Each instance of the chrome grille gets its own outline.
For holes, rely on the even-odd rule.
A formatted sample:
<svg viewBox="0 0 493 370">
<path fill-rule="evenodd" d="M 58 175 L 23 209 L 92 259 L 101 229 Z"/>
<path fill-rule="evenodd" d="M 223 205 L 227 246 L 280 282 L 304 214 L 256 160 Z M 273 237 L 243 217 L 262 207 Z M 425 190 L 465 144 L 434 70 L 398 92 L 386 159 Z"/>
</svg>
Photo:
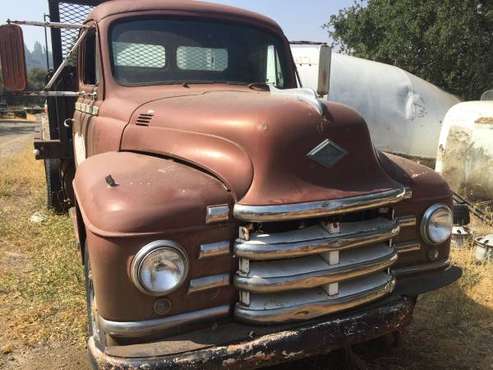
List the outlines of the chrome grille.
<svg viewBox="0 0 493 370">
<path fill-rule="evenodd" d="M 253 260 L 272 260 L 284 258 L 289 258 L 353 248 L 371 243 L 382 242 L 396 237 L 399 233 L 399 222 L 395 220 L 389 220 L 381 217 L 366 221 L 345 223 L 340 224 L 340 230 L 336 233 L 331 233 L 321 224 L 298 230 L 272 234 L 252 234 L 248 241 L 238 240 L 235 246 L 235 254 L 240 257 L 244 257 Z"/>
<path fill-rule="evenodd" d="M 391 293 L 394 287 L 395 281 L 391 275 L 384 273 L 377 273 L 361 278 L 347 281 L 340 284 L 337 294 L 332 295 L 325 287 L 291 291 L 282 293 L 256 294 L 250 294 L 249 304 L 239 303 L 235 309 L 235 315 L 244 321 L 255 323 L 272 324 L 293 321 L 307 320 L 364 304 Z"/>
<path fill-rule="evenodd" d="M 318 287 L 351 279 L 389 268 L 397 259 L 397 252 L 387 244 L 379 244 L 364 248 L 341 251 L 340 256 L 335 257 L 337 263 L 332 263 L 330 255 L 326 256 L 322 254 L 290 259 L 274 261 L 264 261 L 250 262 L 248 274 L 240 273 L 235 278 L 235 286 L 240 289 L 256 293 L 267 293 Z"/>
<path fill-rule="evenodd" d="M 330 223 L 330 219 L 306 222 L 298 217 L 301 227 L 284 231 L 262 232 L 262 223 L 252 224 L 240 227 L 240 238 L 236 240 L 234 247 L 235 254 L 239 259 L 239 269 L 234 279 L 235 286 L 239 291 L 239 301 L 235 308 L 235 314 L 238 319 L 252 323 L 277 323 L 291 321 L 307 320 L 360 305 L 377 299 L 391 293 L 395 285 L 395 280 L 390 268 L 398 259 L 399 254 L 407 251 L 404 244 L 394 244 L 393 240 L 398 239 L 401 228 L 413 227 L 417 221 L 414 216 L 395 217 L 395 212 L 387 204 L 375 209 L 372 204 L 368 209 L 373 209 L 372 216 L 361 221 L 346 221 Z M 262 209 L 261 217 L 265 217 L 265 209 Z M 402 198 L 401 192 L 396 198 Z"/>
</svg>

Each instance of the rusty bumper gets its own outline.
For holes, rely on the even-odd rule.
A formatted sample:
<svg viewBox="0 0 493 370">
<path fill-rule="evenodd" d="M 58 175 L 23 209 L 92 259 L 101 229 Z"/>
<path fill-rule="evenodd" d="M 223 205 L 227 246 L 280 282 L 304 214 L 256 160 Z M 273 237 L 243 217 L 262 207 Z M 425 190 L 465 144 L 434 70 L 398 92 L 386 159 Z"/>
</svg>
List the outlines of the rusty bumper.
<svg viewBox="0 0 493 370">
<path fill-rule="evenodd" d="M 109 347 L 102 351 L 97 347 L 91 337 L 88 344 L 91 359 L 96 367 L 103 369 L 219 369 L 251 369 L 299 359 L 332 351 L 350 345 L 367 341 L 400 329 L 408 325 L 411 321 L 417 295 L 449 285 L 460 277 L 462 272 L 458 267 L 449 266 L 443 269 L 404 277 L 399 280 L 393 295 L 374 303 L 365 306 L 357 310 L 349 311 L 294 325 L 278 326 L 251 326 L 234 323 L 224 324 L 210 330 L 149 344 Z"/>
<path fill-rule="evenodd" d="M 312 321 L 296 327 L 256 336 L 255 330 L 248 333 L 252 338 L 229 344 L 215 345 L 193 351 L 162 356 L 156 356 L 157 350 L 155 344 L 147 351 L 141 346 L 134 351 L 131 346 L 119 352 L 122 357 L 118 357 L 99 350 L 92 339 L 89 340 L 89 352 L 94 363 L 100 369 L 217 369 L 221 368 L 236 369 L 249 369 L 298 359 L 331 351 L 344 346 L 364 341 L 381 336 L 404 327 L 411 321 L 415 300 L 404 297 L 391 297 L 378 303 L 366 307 L 362 310 L 331 317 L 329 321 Z M 212 331 L 209 336 L 217 336 Z M 163 346 L 170 345 L 163 342 Z M 213 342 L 213 338 L 208 338 Z"/>
</svg>

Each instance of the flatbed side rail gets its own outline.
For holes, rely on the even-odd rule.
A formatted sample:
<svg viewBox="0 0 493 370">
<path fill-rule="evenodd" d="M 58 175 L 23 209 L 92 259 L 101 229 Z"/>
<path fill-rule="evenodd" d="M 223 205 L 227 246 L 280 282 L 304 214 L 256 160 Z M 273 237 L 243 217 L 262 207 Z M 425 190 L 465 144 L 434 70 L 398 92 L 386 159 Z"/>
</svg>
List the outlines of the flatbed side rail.
<svg viewBox="0 0 493 370">
<path fill-rule="evenodd" d="M 48 27 L 52 24 L 64 25 L 64 27 L 51 27 L 51 39 L 53 62 L 53 68 L 55 72 L 62 64 L 78 38 L 82 25 L 93 8 L 107 0 L 47 0 L 49 8 L 49 19 L 44 22 L 38 22 L 40 26 Z M 47 93 L 49 136 L 35 142 L 35 150 L 40 154 L 37 158 L 65 158 L 69 159 L 73 156 L 72 147 L 71 129 L 63 124 L 66 119 L 73 117 L 77 95 L 73 96 L 51 96 Z M 75 91 L 75 66 L 76 54 L 64 68 L 52 90 L 65 91 Z M 54 77 L 52 72 L 49 77 Z M 47 148 L 44 148 L 46 142 Z"/>
</svg>

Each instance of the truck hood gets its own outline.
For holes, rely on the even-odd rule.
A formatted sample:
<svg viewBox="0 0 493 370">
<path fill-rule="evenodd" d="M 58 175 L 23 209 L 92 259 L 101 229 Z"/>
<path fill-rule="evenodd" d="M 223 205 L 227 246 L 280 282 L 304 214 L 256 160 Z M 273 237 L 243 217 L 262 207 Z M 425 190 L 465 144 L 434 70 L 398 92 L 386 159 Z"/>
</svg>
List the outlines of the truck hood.
<svg viewBox="0 0 493 370">
<path fill-rule="evenodd" d="M 173 158 L 197 167 L 220 179 L 232 193 L 236 202 L 246 205 L 273 205 L 336 199 L 390 190 L 402 186 L 391 179 L 381 167 L 374 151 L 366 124 L 360 116 L 346 106 L 333 103 L 323 103 L 323 114 L 316 107 L 300 97 L 275 94 L 262 91 L 207 91 L 202 93 L 170 97 L 150 101 L 137 108 L 123 134 L 121 150 L 146 152 Z"/>
</svg>

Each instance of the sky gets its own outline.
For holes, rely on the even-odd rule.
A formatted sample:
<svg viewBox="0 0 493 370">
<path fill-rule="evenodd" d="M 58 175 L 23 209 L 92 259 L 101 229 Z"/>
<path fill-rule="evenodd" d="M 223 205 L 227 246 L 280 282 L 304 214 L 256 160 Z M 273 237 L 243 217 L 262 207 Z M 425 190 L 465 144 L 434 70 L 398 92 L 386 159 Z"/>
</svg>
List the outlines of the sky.
<svg viewBox="0 0 493 370">
<path fill-rule="evenodd" d="M 208 0 L 210 1 L 239 7 L 255 11 L 275 19 L 282 27 L 289 40 L 294 41 L 300 40 L 309 41 L 329 41 L 327 33 L 321 26 L 328 21 L 330 15 L 335 14 L 341 9 L 352 5 L 353 0 Z M 3 0 L 0 12 L 0 19 L 2 24 L 6 19 L 19 20 L 42 20 L 44 14 L 48 12 L 47 0 Z M 44 46 L 44 32 L 42 28 L 23 26 L 25 42 L 30 50 L 36 41 L 40 41 Z"/>
</svg>

